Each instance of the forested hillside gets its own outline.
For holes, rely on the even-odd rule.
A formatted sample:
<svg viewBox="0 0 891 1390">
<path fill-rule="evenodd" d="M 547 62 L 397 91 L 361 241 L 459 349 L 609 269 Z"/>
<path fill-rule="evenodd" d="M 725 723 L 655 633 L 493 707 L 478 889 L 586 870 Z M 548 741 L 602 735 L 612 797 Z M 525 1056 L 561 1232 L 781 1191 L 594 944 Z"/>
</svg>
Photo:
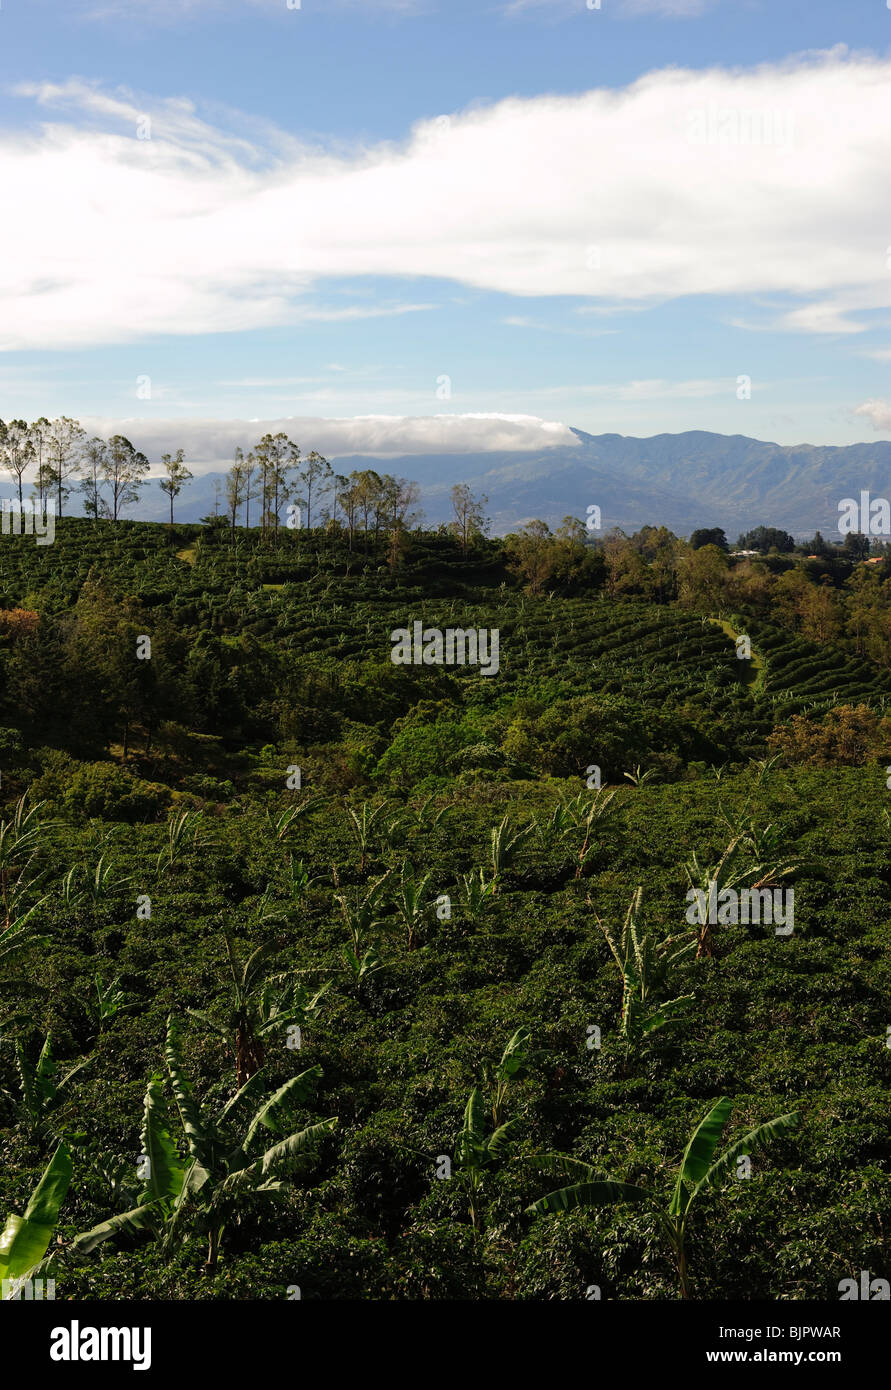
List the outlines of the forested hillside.
<svg viewBox="0 0 891 1390">
<path fill-rule="evenodd" d="M 891 855 L 885 761 L 891 761 L 886 565 L 857 565 L 854 558 L 731 560 L 716 545 L 694 549 L 655 529 L 592 546 L 579 526 L 497 540 L 419 531 L 280 531 L 60 519 L 52 546 L 21 535 L 0 537 L 0 1215 L 21 1214 L 46 1170 L 53 1194 L 0 1273 L 50 1272 L 59 1298 L 413 1299 L 756 1298 L 837 1298 L 839 1280 L 884 1268 L 891 1209 L 888 1134 Z M 394 663 L 395 632 L 498 632 L 497 670 L 439 660 Z M 691 902 L 712 890 L 783 895 L 783 921 L 691 921 Z M 685 1150 L 698 1124 L 712 1114 L 700 1137 L 698 1174 Z"/>
</svg>

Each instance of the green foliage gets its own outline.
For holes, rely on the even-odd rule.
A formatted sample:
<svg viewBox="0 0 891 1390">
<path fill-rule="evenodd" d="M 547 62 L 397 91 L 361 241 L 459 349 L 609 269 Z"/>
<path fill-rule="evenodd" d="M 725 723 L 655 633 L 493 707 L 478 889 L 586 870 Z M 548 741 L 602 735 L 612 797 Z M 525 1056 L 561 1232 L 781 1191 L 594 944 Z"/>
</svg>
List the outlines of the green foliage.
<svg viewBox="0 0 891 1390">
<path fill-rule="evenodd" d="M 124 769 L 113 764 L 100 762 L 78 764 L 73 759 L 57 754 L 50 757 L 45 771 L 31 786 L 32 795 L 47 802 L 56 813 L 74 822 L 93 818 L 108 821 L 138 822 L 155 819 L 168 803 L 170 794 L 167 788 L 135 777 Z"/>
<path fill-rule="evenodd" d="M 9 1215 L 0 1237 L 0 1281 L 4 1282 L 3 1298 L 15 1296 L 15 1284 L 7 1291 L 6 1281 L 19 1281 L 33 1277 L 41 1268 L 54 1233 L 60 1210 L 69 1187 L 73 1171 L 70 1152 L 64 1143 L 60 1143 L 49 1162 L 31 1196 L 23 1216 Z"/>
<path fill-rule="evenodd" d="M 19 1078 L 21 1101 L 35 1136 L 41 1143 L 49 1134 L 59 1139 L 61 1135 L 54 1125 L 54 1112 L 62 1103 L 73 1079 L 91 1059 L 85 1058 L 66 1070 L 63 1075 L 58 1076 L 58 1068 L 52 1054 L 52 1038 L 47 1034 L 35 1062 L 21 1039 L 16 1039 L 14 1044 L 16 1063 Z"/>
<path fill-rule="evenodd" d="M 655 530 L 596 549 L 603 590 L 547 582 L 538 597 L 507 567 L 504 543 L 408 532 L 392 569 L 372 515 L 368 532 L 254 532 L 63 520 L 51 553 L 9 537 L 0 555 L 5 598 L 38 618 L 8 623 L 0 648 L 5 739 L 0 816 L 0 1202 L 18 1212 L 59 1135 L 70 1143 L 75 1164 L 55 1247 L 70 1297 L 282 1298 L 293 1283 L 311 1298 L 579 1299 L 592 1281 L 619 1299 L 673 1299 L 678 1289 L 676 1166 L 709 1096 L 737 1095 L 750 1132 L 707 1158 L 713 1182 L 700 1181 L 693 1150 L 679 1202 L 709 1236 L 694 1247 L 697 1296 L 830 1299 L 851 1268 L 885 1272 L 891 1203 L 886 1150 L 891 873 L 882 737 L 890 681 L 882 634 L 885 579 L 828 575 L 841 618 L 825 641 L 810 632 L 824 618 L 799 557 L 721 563 L 683 570 L 684 545 Z M 793 936 L 722 925 L 695 958 L 684 895 L 717 875 L 724 883 L 789 882 L 797 894 Z M 394 667 L 388 634 L 418 615 L 430 626 L 499 627 L 502 663 L 496 679 L 467 668 Z M 584 1170 L 564 1168 L 559 1181 L 601 1184 L 597 1222 L 582 1208 L 523 1215 L 542 1190 L 527 1157 L 564 1151 L 575 1134 Z M 757 1157 L 755 1118 L 801 1108 L 807 1102 L 794 1180 Z M 170 1033 L 161 1080 L 157 1058 L 169 1015 L 194 1019 L 184 1043 Z M 733 633 L 748 632 L 760 663 L 756 677 L 735 654 Z M 153 633 L 151 670 L 135 671 L 133 634 Z M 741 1142 L 754 1160 L 752 1181 L 735 1180 Z M 616 1182 L 653 1196 L 617 1205 Z M 289 766 L 301 767 L 303 792 L 285 786 Z M 451 1148 L 452 1180 L 431 1176 Z M 336 1147 L 322 1117 L 340 1116 Z"/>
<path fill-rule="evenodd" d="M 221 1237 L 227 1226 L 238 1222 L 249 1194 L 273 1195 L 285 1189 L 281 1175 L 312 1159 L 320 1141 L 337 1126 L 333 1118 L 293 1131 L 290 1127 L 294 1105 L 305 1104 L 322 1074 L 318 1066 L 291 1078 L 261 1103 L 238 1140 L 223 1128 L 245 1100 L 259 1094 L 259 1072 L 249 1079 L 214 1118 L 202 1111 L 185 1075 L 175 1020 L 168 1021 L 165 1061 L 188 1152 L 182 1161 L 162 1114 L 159 1078 L 150 1080 L 145 1097 L 142 1136 L 147 1182 L 136 1209 L 110 1217 L 72 1242 L 75 1253 L 88 1255 L 112 1236 L 150 1233 L 160 1236 L 164 1250 L 194 1234 L 207 1237 L 207 1270 L 212 1273 L 219 1257 Z M 277 1141 L 261 1152 L 254 1141 L 262 1129 Z"/>
<path fill-rule="evenodd" d="M 569 1211 L 573 1209 L 617 1205 L 643 1206 L 651 1214 L 656 1231 L 668 1243 L 676 1262 L 681 1298 L 691 1297 L 686 1239 L 693 1206 L 702 1191 L 717 1185 L 729 1176 L 737 1161 L 767 1147 L 796 1128 L 800 1119 L 797 1113 L 784 1114 L 749 1131 L 731 1145 L 716 1159 L 715 1154 L 723 1131 L 733 1110 L 733 1101 L 724 1096 L 709 1110 L 692 1135 L 685 1151 L 667 1210 L 658 1205 L 654 1192 L 642 1186 L 622 1181 L 597 1179 L 593 1166 L 564 1155 L 541 1155 L 537 1161 L 541 1167 L 581 1179 L 541 1198 L 528 1209 L 532 1212 L 549 1213 Z"/>
<path fill-rule="evenodd" d="M 487 1115 L 482 1089 L 474 1086 L 465 1105 L 462 1126 L 456 1137 L 454 1147 L 455 1176 L 467 1194 L 469 1215 L 474 1229 L 479 1229 L 482 1221 L 480 1195 L 486 1174 L 497 1170 L 506 1160 L 517 1125 L 516 1119 L 503 1120 L 503 1112 L 508 1086 L 524 1077 L 529 1050 L 529 1030 L 522 1026 L 510 1038 L 496 1067 L 485 1069 L 491 1100 L 490 1119 Z"/>
<path fill-rule="evenodd" d="M 651 929 L 642 925 L 642 889 L 638 886 L 628 908 L 620 937 L 614 937 L 608 926 L 598 920 L 622 979 L 622 1034 L 631 1050 L 639 1045 L 643 1038 L 675 1020 L 693 998 L 692 994 L 681 995 L 671 999 L 665 997 L 674 968 L 694 949 L 695 942 L 688 941 L 678 948 L 675 944 L 680 936 L 667 937 L 657 941 Z"/>
</svg>

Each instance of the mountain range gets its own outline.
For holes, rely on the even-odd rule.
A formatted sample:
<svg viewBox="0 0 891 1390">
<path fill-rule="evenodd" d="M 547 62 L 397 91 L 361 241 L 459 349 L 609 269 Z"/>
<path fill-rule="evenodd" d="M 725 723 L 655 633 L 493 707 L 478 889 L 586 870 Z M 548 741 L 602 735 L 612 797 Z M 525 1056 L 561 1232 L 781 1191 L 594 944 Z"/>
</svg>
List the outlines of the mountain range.
<svg viewBox="0 0 891 1390">
<path fill-rule="evenodd" d="M 568 515 L 584 519 L 591 504 L 600 507 L 602 530 L 617 526 L 629 532 L 645 524 L 663 524 L 682 536 L 701 526 L 722 526 L 732 542 L 742 532 L 760 524 L 784 528 L 800 539 L 821 531 L 827 539 L 838 539 L 839 501 L 867 490 L 873 497 L 891 495 L 891 441 L 835 446 L 807 445 L 786 446 L 742 436 L 693 431 L 640 438 L 612 434 L 592 435 L 574 428 L 575 444 L 523 451 L 413 455 L 385 458 L 355 454 L 331 460 L 338 473 L 370 468 L 415 480 L 421 489 L 420 503 L 428 526 L 451 519 L 450 490 L 454 482 L 466 482 L 475 494 L 485 494 L 493 534 L 503 534 L 536 517 L 555 527 Z M 224 472 L 208 472 L 194 478 L 177 499 L 176 520 L 194 521 L 214 510 L 215 484 L 220 483 L 221 508 L 225 506 Z M 169 507 L 154 478 L 144 485 L 139 503 L 126 515 L 147 520 L 167 520 Z"/>
</svg>

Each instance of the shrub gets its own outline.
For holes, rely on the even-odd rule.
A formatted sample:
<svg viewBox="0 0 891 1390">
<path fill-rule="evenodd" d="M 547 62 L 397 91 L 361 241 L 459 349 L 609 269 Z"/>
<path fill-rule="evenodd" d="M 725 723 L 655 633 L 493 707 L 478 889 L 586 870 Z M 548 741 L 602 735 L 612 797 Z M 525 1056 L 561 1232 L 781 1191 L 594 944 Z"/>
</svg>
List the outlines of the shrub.
<svg viewBox="0 0 891 1390">
<path fill-rule="evenodd" d="M 840 705 L 823 716 L 809 717 L 798 713 L 770 734 L 767 741 L 772 752 L 781 754 L 787 762 L 821 765 L 858 765 L 878 760 L 886 760 L 891 754 L 891 719 L 879 716 L 864 705 Z"/>
<path fill-rule="evenodd" d="M 169 789 L 159 784 L 143 781 L 114 764 L 101 762 L 77 763 L 64 753 L 53 753 L 41 776 L 32 784 L 31 793 L 35 801 L 47 801 L 54 812 L 72 820 L 95 818 L 112 821 L 134 822 L 155 819 L 171 801 Z"/>
</svg>

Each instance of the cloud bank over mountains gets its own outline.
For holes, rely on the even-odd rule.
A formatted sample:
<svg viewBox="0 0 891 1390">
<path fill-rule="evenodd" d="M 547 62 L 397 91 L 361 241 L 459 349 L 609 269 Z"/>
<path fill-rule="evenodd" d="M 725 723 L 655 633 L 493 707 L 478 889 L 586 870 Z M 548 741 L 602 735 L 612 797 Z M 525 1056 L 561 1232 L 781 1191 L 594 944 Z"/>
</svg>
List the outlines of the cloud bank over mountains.
<svg viewBox="0 0 891 1390">
<path fill-rule="evenodd" d="M 565 424 L 530 416 L 487 414 L 445 414 L 428 417 L 371 416 L 342 419 L 299 417 L 259 420 L 210 420 L 85 417 L 81 422 L 89 433 L 106 437 L 123 433 L 155 465 L 163 454 L 183 448 L 189 468 L 197 475 L 230 466 L 237 446 L 247 451 L 266 433 L 285 432 L 307 454 L 313 449 L 330 458 L 360 454 L 379 459 L 436 454 L 454 455 L 512 451 L 521 453 L 578 445 L 577 435 Z"/>
</svg>

